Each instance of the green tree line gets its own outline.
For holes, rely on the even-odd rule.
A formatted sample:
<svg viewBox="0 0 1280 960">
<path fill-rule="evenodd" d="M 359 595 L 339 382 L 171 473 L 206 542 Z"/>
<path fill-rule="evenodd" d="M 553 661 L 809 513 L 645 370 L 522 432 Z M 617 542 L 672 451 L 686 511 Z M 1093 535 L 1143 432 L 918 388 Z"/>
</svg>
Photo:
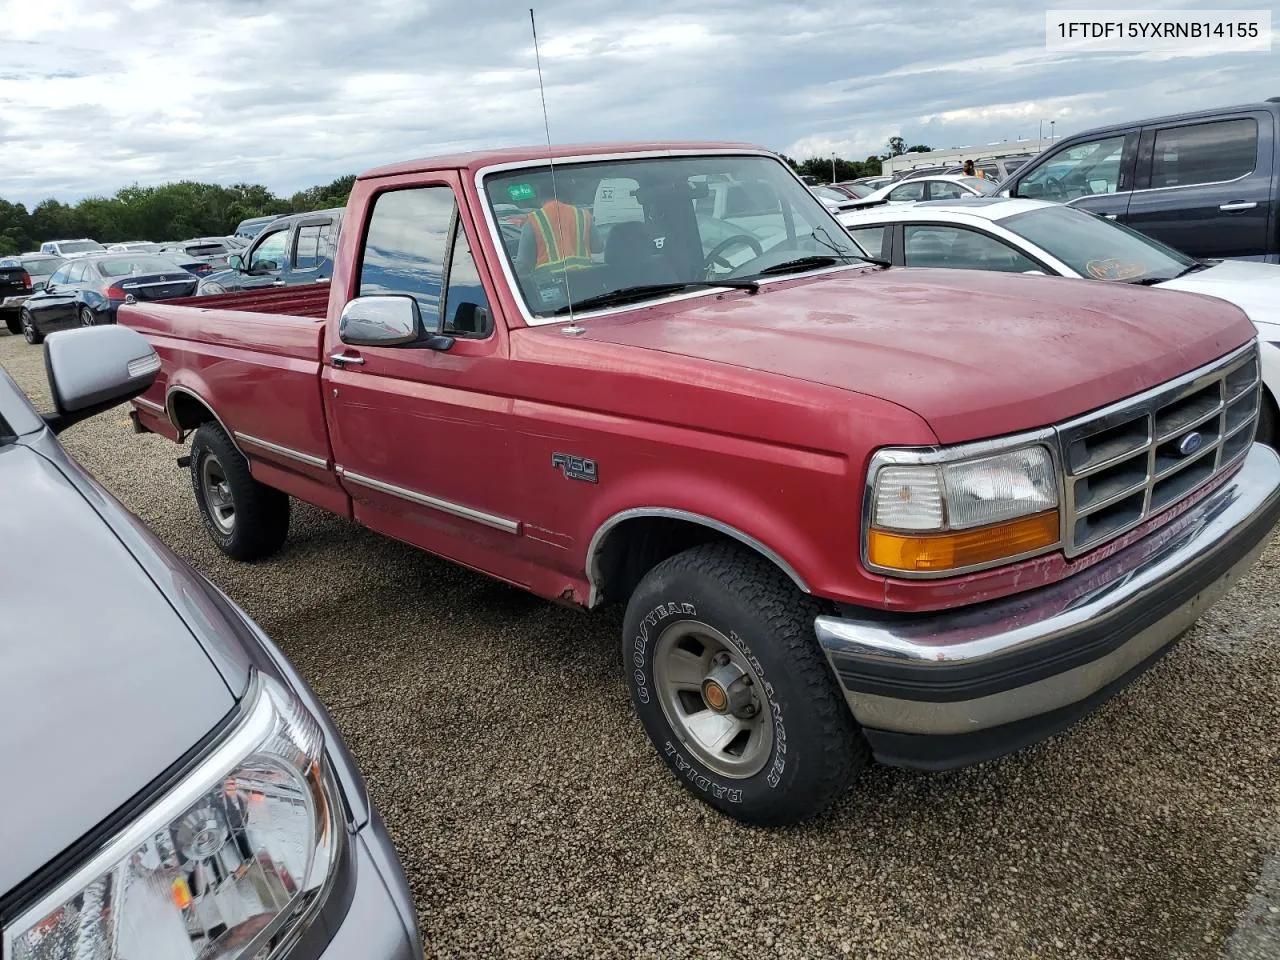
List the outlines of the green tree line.
<svg viewBox="0 0 1280 960">
<path fill-rule="evenodd" d="M 230 233 L 240 221 L 250 217 L 300 212 L 345 205 L 356 176 L 351 175 L 295 193 L 287 198 L 277 197 L 263 185 L 249 184 L 224 185 L 184 181 L 148 187 L 132 186 L 123 188 L 111 197 L 89 197 L 70 205 L 54 199 L 43 200 L 28 212 L 25 206 L 0 199 L 0 257 L 37 249 L 41 243 L 49 240 L 88 237 L 106 243 L 134 240 L 169 241 L 201 236 L 218 236 Z"/>
</svg>

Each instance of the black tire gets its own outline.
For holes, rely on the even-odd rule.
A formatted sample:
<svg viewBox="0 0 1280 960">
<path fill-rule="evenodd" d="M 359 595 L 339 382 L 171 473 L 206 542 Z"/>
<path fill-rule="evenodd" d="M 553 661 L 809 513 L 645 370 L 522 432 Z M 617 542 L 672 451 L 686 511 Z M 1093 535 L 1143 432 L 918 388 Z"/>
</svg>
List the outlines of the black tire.
<svg viewBox="0 0 1280 960">
<path fill-rule="evenodd" d="M 658 564 L 645 575 L 627 605 L 622 644 L 624 665 L 637 715 L 664 761 L 692 794 L 739 821 L 764 826 L 789 825 L 820 813 L 846 791 L 870 758 L 870 751 L 816 642 L 813 623 L 821 608 L 766 559 L 734 543 L 711 543 L 689 549 Z M 752 669 L 767 695 L 767 727 L 773 734 L 766 763 L 758 772 L 729 777 L 708 766 L 667 716 L 662 683 L 653 662 L 661 649 L 669 649 L 665 635 L 708 628 L 733 645 Z"/>
<path fill-rule="evenodd" d="M 1276 435 L 1277 419 L 1277 406 L 1274 398 L 1264 386 L 1262 390 L 1258 424 L 1256 429 L 1255 440 L 1274 449 L 1280 449 L 1277 445 L 1278 439 Z"/>
<path fill-rule="evenodd" d="M 217 422 L 206 422 L 198 428 L 192 441 L 190 466 L 193 488 L 205 527 L 216 546 L 226 555 L 236 560 L 253 561 L 267 557 L 279 550 L 287 536 L 290 517 L 290 504 L 287 494 L 258 482 L 251 474 L 248 463 Z M 229 522 L 221 510 L 216 520 L 214 512 L 219 506 L 213 503 L 202 478 L 207 470 L 216 469 L 222 476 L 232 509 Z"/>
<path fill-rule="evenodd" d="M 22 331 L 20 316 L 20 312 L 15 311 L 5 314 L 5 325 L 9 333 L 13 335 L 21 335 Z"/>
<path fill-rule="evenodd" d="M 23 309 L 20 313 L 20 327 L 26 341 L 32 345 L 38 345 L 42 343 L 44 339 L 43 333 L 37 328 L 33 319 L 29 311 Z"/>
</svg>

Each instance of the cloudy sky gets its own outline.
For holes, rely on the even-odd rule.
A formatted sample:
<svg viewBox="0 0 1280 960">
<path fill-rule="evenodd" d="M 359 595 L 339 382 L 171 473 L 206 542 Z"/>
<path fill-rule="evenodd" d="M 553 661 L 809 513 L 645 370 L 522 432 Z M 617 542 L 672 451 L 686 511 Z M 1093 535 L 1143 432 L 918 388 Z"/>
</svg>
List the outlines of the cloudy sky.
<svg viewBox="0 0 1280 960">
<path fill-rule="evenodd" d="M 174 179 L 264 183 L 281 194 L 384 162 L 445 151 L 541 141 L 544 137 L 526 0 L 68 0 L 0 0 L 0 197 L 29 205 L 51 195 L 65 200 Z M 1280 95 L 1277 52 L 1186 57 L 1163 54 L 1047 54 L 1043 4 L 786 0 L 536 0 L 552 137 L 558 141 L 680 138 L 749 140 L 800 158 L 820 153 L 863 158 L 897 134 L 938 147 L 1035 137 L 1053 119 L 1059 135 L 1107 122 Z M 1210 7 L 1201 2 L 1146 7 Z"/>
</svg>

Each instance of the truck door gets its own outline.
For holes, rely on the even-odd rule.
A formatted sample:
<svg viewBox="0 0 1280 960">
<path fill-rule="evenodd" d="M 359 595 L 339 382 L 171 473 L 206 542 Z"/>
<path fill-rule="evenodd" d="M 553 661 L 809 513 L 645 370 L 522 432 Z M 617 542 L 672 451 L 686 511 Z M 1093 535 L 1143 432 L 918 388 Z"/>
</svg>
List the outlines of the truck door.
<svg viewBox="0 0 1280 960">
<path fill-rule="evenodd" d="M 286 272 L 281 279 L 288 285 L 311 283 L 329 279 L 332 274 L 332 258 L 336 239 L 337 227 L 332 217 L 302 220 L 297 225 Z"/>
<path fill-rule="evenodd" d="M 240 289 L 249 289 L 273 286 L 281 278 L 290 247 L 290 230 L 287 225 L 265 233 L 253 244 L 245 260 L 245 270 L 239 276 Z"/>
<path fill-rule="evenodd" d="M 474 231 L 468 211 L 457 203 L 457 176 L 443 172 L 437 181 L 386 188 L 371 198 L 366 222 L 349 226 L 364 233 L 352 258 L 354 276 L 339 278 L 348 301 L 367 295 L 396 294 L 413 297 L 427 332 L 453 338 L 444 349 L 438 338 L 391 346 L 354 346 L 341 342 L 333 317 L 328 325 L 322 385 L 336 464 L 358 521 L 375 530 L 518 583 L 528 583 L 515 556 L 523 549 L 517 501 L 521 481 L 512 475 L 511 399 L 503 394 L 506 350 L 506 330 L 492 321 L 490 284 L 472 255 Z M 353 316 L 359 303 L 348 303 Z"/>
<path fill-rule="evenodd" d="M 1138 140 L 1137 129 L 1064 144 L 1042 158 L 1038 158 L 1028 170 L 1018 172 L 1010 189 L 1013 196 L 1054 201 L 1102 215 L 1109 219 L 1125 222 L 1133 189 Z"/>
<path fill-rule="evenodd" d="M 1266 111 L 1243 111 L 1203 120 L 1145 127 L 1139 150 L 1137 186 L 1130 201 L 1128 225 L 1196 258 L 1233 258 L 1264 259 L 1268 251 L 1268 225 L 1271 209 L 1275 146 L 1272 115 Z"/>
</svg>

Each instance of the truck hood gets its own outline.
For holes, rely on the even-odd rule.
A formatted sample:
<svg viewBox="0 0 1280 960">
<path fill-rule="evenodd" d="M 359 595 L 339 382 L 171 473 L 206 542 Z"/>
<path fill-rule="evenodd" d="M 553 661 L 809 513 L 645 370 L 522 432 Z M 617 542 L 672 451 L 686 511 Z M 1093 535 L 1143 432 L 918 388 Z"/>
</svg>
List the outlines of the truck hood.
<svg viewBox="0 0 1280 960">
<path fill-rule="evenodd" d="M 1256 323 L 1280 324 L 1280 265 L 1249 261 L 1233 261 L 1227 260 L 1208 268 L 1159 285 L 1159 289 L 1187 291 L 1220 298 L 1238 306 Z"/>
<path fill-rule="evenodd" d="M 0 447 L 0 626 L 0 768 L 9 774 L 0 801 L 4 852 L 0 859 L 1 897 L 128 802 L 206 736 L 235 705 L 232 694 L 200 644 L 118 538 L 72 484 L 49 460 L 20 443 Z"/>
<path fill-rule="evenodd" d="M 1142 287 L 964 270 L 893 269 L 882 271 L 851 271 L 761 288 L 760 293 L 679 301 L 585 323 L 587 338 L 697 358 L 823 384 L 894 402 L 924 418 L 941 443 L 963 442 L 1050 425 L 1148 389 L 1210 361 L 1251 340 L 1255 330 L 1238 308 L 1216 300 Z"/>
</svg>

